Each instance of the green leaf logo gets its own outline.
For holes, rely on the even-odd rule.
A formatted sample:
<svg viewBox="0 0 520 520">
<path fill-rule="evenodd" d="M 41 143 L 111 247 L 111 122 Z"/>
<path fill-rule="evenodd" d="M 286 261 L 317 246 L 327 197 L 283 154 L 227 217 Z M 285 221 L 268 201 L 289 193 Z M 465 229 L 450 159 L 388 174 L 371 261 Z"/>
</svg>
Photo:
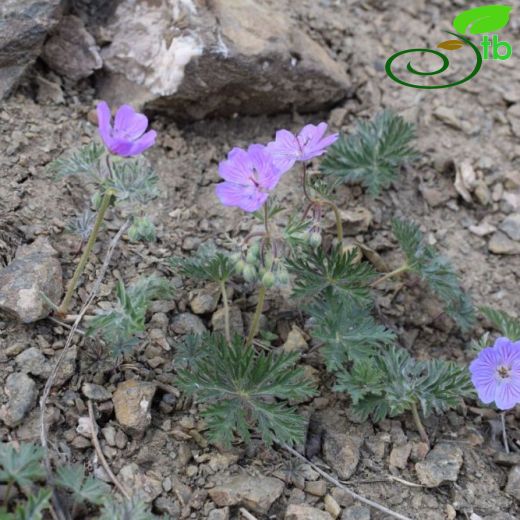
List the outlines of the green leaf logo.
<svg viewBox="0 0 520 520">
<path fill-rule="evenodd" d="M 500 5 L 491 5 L 478 7 L 464 11 L 455 17 L 453 21 L 453 26 L 460 34 L 464 34 L 469 29 L 469 34 L 478 34 L 498 31 L 509 23 L 509 14 L 512 9 L 512 6 Z"/>
</svg>

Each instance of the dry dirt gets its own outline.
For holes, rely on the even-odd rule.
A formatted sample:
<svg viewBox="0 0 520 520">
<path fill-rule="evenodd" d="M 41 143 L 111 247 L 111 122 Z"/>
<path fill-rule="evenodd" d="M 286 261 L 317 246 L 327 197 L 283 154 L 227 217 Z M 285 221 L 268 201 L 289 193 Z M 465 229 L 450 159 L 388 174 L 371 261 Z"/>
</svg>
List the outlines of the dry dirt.
<svg viewBox="0 0 520 520">
<path fill-rule="evenodd" d="M 252 222 L 238 210 L 222 208 L 214 195 L 218 163 L 231 147 L 271 140 L 275 128 L 297 129 L 306 122 L 328 121 L 333 129 L 350 132 L 358 119 L 367 118 L 388 107 L 416 124 L 421 159 L 402 171 L 399 181 L 379 198 L 373 199 L 356 187 L 343 189 L 337 196 L 342 209 L 367 209 L 373 217 L 369 229 L 355 235 L 384 256 L 391 266 L 398 266 L 399 257 L 389 231 L 390 218 L 403 215 L 419 223 L 430 241 L 452 259 L 475 302 L 517 313 L 520 303 L 518 284 L 520 255 L 493 255 L 488 248 L 490 236 L 477 236 L 469 227 L 485 222 L 497 227 L 507 215 L 520 210 L 520 113 L 510 108 L 520 101 L 520 70 L 516 53 L 520 46 L 520 19 L 515 12 L 508 27 L 500 35 L 514 46 L 512 60 L 488 61 L 475 79 L 456 88 L 431 91 L 401 87 L 385 77 L 385 58 L 400 49 L 431 45 L 466 2 L 322 1 L 291 2 L 291 14 L 315 39 L 326 44 L 346 68 L 352 80 L 352 95 L 330 112 L 211 120 L 181 126 L 157 115 L 151 124 L 159 133 L 158 143 L 148 155 L 161 179 L 161 196 L 149 211 L 158 228 L 158 242 L 149 246 L 120 243 L 100 295 L 100 301 L 110 299 L 117 277 L 130 281 L 139 273 L 158 272 L 173 277 L 165 261 L 174 254 L 190 254 L 206 240 L 225 246 L 227 237 L 246 232 Z M 87 82 L 75 87 L 61 85 L 65 103 L 54 103 L 55 91 L 35 75 L 55 85 L 60 80 L 41 66 L 0 109 L 0 215 L 12 247 L 45 234 L 59 251 L 67 278 L 75 265 L 78 241 L 65 230 L 66 221 L 85 205 L 87 194 L 78 180 L 55 182 L 45 168 L 53 158 L 95 137 L 96 129 L 88 120 L 96 101 L 93 85 Z M 391 447 L 418 440 L 410 416 L 377 424 L 359 425 L 349 420 L 348 399 L 330 393 L 331 382 L 316 355 L 305 362 L 318 369 L 322 397 L 301 406 L 303 412 L 323 411 L 316 416 L 323 429 L 334 428 L 329 417 L 342 416 L 348 434 L 363 436 L 359 465 L 347 485 L 361 494 L 418 520 L 457 518 L 520 518 L 520 504 L 504 491 L 509 468 L 493 461 L 501 449 L 485 416 L 464 408 L 425 422 L 435 443 L 444 440 L 462 448 L 464 461 L 457 482 L 431 490 L 386 480 L 390 474 L 417 483 L 412 460 L 402 469 L 388 466 Z M 204 519 L 214 507 L 206 492 L 236 473 L 270 475 L 287 466 L 287 455 L 253 442 L 251 446 L 237 445 L 232 455 L 222 455 L 193 432 L 200 426 L 196 406 L 158 391 L 152 407 L 153 421 L 143 440 L 128 439 L 106 449 L 114 473 L 129 464 L 156 484 L 175 514 Z M 172 356 L 178 338 L 168 325 L 161 337 L 150 340 L 121 367 L 106 366 L 90 342 L 78 339 L 79 352 L 70 379 L 51 392 L 50 407 L 54 422 L 50 437 L 57 458 L 96 466 L 90 442 L 75 432 L 79 417 L 87 414 L 80 388 L 84 381 L 93 381 L 113 391 L 118 383 L 130 377 L 176 384 Z M 419 287 L 408 287 L 394 293 L 381 293 L 378 303 L 382 319 L 399 334 L 399 341 L 419 357 L 443 357 L 468 362 L 468 342 L 485 332 L 481 322 L 470 335 L 463 338 Z M 26 347 L 36 346 L 53 362 L 62 347 L 68 330 L 47 320 L 28 326 L 0 321 L 0 373 L 2 380 L 15 370 L 14 357 Z M 466 158 L 482 176 L 482 189 L 470 202 L 463 201 L 454 188 L 455 170 Z M 292 324 L 305 324 L 278 295 L 270 304 L 269 319 L 283 343 Z M 169 322 L 179 313 L 189 309 L 191 285 L 176 279 L 175 301 L 156 304 L 154 313 L 165 313 Z M 88 270 L 88 279 L 79 294 L 84 298 L 121 215 L 112 213 Z M 303 500 L 323 509 L 323 497 L 301 493 L 290 483 L 267 518 L 283 518 L 288 501 Z M 18 428 L 0 427 L 1 439 L 38 439 L 36 407 Z M 286 177 L 280 189 L 286 203 L 299 202 L 301 194 L 294 178 Z M 110 400 L 100 407 L 98 425 L 118 428 Z M 239 286 L 234 293 L 244 313 L 251 313 L 254 300 Z M 520 441 L 519 409 L 508 416 L 511 437 Z M 9 251 L 0 251 L 0 262 L 8 259 Z M 371 519 L 387 518 L 374 510 Z M 40 391 L 46 379 L 36 378 Z M 202 316 L 207 326 L 212 316 Z M 232 507 L 231 518 L 240 516 Z M 6 399 L 0 384 L 0 399 Z M 492 516 L 509 512 L 512 516 Z"/>
</svg>

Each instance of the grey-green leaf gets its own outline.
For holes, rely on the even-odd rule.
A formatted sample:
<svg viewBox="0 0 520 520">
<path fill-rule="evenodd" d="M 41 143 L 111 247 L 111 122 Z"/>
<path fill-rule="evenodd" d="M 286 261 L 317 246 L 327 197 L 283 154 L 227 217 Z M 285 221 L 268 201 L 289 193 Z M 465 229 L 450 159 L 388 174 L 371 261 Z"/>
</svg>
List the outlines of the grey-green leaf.
<svg viewBox="0 0 520 520">
<path fill-rule="evenodd" d="M 453 21 L 454 28 L 461 34 L 465 34 L 468 29 L 470 34 L 480 34 L 484 33 L 495 32 L 506 26 L 509 21 L 509 14 L 512 8 L 511 6 L 501 5 L 490 5 L 488 6 L 482 6 L 464 11 L 455 17 Z"/>
</svg>

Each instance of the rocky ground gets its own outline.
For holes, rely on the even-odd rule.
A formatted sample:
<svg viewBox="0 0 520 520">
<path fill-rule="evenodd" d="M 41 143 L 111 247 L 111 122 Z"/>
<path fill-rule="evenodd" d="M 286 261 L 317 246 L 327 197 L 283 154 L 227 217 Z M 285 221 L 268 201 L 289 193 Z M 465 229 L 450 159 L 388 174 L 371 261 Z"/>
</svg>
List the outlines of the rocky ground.
<svg viewBox="0 0 520 520">
<path fill-rule="evenodd" d="M 293 461 L 285 452 L 266 448 L 257 441 L 225 451 L 207 443 L 197 407 L 166 385 L 176 386 L 172 352 L 186 333 L 222 328 L 222 315 L 214 288 L 183 282 L 171 272 L 166 261 L 173 255 L 189 255 L 208 240 L 226 248 L 227 237 L 247 233 L 252 222 L 238 210 L 221 207 L 214 195 L 218 163 L 231 147 L 270 140 L 276 128 L 298 129 L 304 122 L 328 121 L 332 129 L 350 132 L 357 121 L 388 107 L 416 124 L 421 158 L 403 171 L 398 183 L 374 200 L 357 187 L 344 188 L 338 195 L 348 234 L 379 252 L 392 267 L 400 262 L 389 228 L 390 218 L 403 215 L 419 223 L 430 241 L 452 259 L 477 304 L 494 306 L 515 314 L 519 308 L 518 275 L 520 268 L 520 71 L 515 53 L 520 47 L 520 20 L 515 12 L 501 36 L 514 46 L 511 60 L 486 62 L 477 77 L 462 86 L 439 91 L 404 88 L 390 81 L 384 73 L 385 58 L 398 50 L 432 44 L 466 2 L 374 2 L 322 0 L 286 3 L 289 22 L 330 56 L 333 80 L 326 89 L 331 103 L 320 103 L 319 74 L 310 94 L 298 91 L 317 102 L 301 105 L 309 110 L 262 114 L 262 96 L 253 89 L 250 94 L 261 115 L 230 115 L 189 122 L 189 110 L 178 120 L 174 110 L 164 110 L 164 92 L 151 101 L 159 141 L 148 155 L 160 177 L 161 197 L 148 210 L 159 231 L 157 243 L 135 246 L 124 238 L 116 250 L 96 305 L 111 299 L 117 278 L 130 281 L 140 274 L 160 273 L 170 278 L 177 289 L 173 300 L 153 303 L 146 342 L 121 367 L 111 364 L 93 341 L 80 336 L 62 364 L 48 404 L 51 446 L 55 461 L 80 461 L 102 480 L 107 478 L 95 455 L 85 423 L 87 398 L 95 401 L 102 449 L 113 471 L 127 487 L 141 491 L 157 512 L 177 518 L 242 519 L 241 507 L 257 518 L 379 520 L 388 517 L 357 502 L 321 478 L 310 466 Z M 348 399 L 334 393 L 316 350 L 303 358 L 320 389 L 320 395 L 299 407 L 311 419 L 307 444 L 315 462 L 362 495 L 417 520 L 460 519 L 509 520 L 520 517 L 520 409 L 508 414 L 508 428 L 519 449 L 505 455 L 497 434 L 498 416 L 475 402 L 425 423 L 435 446 L 428 454 L 409 417 L 359 425 L 350 416 Z M 49 242 L 57 252 L 46 256 L 52 270 L 58 258 L 67 280 L 77 260 L 78 239 L 66 231 L 66 223 L 86 202 L 88 193 L 78 180 L 54 181 L 47 168 L 50 160 L 96 136 L 92 110 L 98 97 L 97 61 L 93 59 L 87 79 L 64 79 L 40 60 L 28 70 L 17 90 L 0 106 L 0 267 L 10 262 L 18 245 Z M 68 329 L 47 319 L 23 326 L 7 315 L 0 322 L 0 433 L 2 440 L 39 441 L 37 400 L 66 339 Z M 461 336 L 419 287 L 392 288 L 377 299 L 382 320 L 399 334 L 399 342 L 420 358 L 440 357 L 469 362 L 468 343 L 487 329 L 482 321 L 469 336 Z M 281 345 L 288 343 L 305 352 L 312 346 L 304 324 L 282 293 L 269 298 L 266 316 Z M 102 240 L 98 242 L 75 308 L 86 298 L 109 242 L 123 216 L 110 212 Z M 254 307 L 254 296 L 238 283 L 233 289 L 233 327 L 242 333 Z M 296 202 L 302 194 L 291 178 L 283 178 L 280 189 L 284 202 Z M 235 107 L 247 106 L 247 87 L 238 95 Z M 336 87 L 346 84 L 344 100 L 334 100 Z M 97 42 L 103 43 L 103 27 L 90 29 Z"/>
</svg>

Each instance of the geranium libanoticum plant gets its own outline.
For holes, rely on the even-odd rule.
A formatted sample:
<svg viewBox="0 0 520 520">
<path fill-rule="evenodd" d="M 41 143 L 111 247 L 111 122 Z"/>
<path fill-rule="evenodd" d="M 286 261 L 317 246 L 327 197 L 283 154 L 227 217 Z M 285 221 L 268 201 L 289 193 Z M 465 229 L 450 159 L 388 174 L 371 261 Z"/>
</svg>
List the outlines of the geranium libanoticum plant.
<svg viewBox="0 0 520 520">
<path fill-rule="evenodd" d="M 80 176 L 89 184 L 96 188 L 91 201 L 97 212 L 95 218 L 89 209 L 73 223 L 72 229 L 78 232 L 86 244 L 76 269 L 67 286 L 66 293 L 56 312 L 62 316 L 67 314 L 75 289 L 84 270 L 101 228 L 108 208 L 113 204 L 124 205 L 130 214 L 135 213 L 136 206 L 145 204 L 157 195 L 157 177 L 146 161 L 138 156 L 154 144 L 157 133 L 153 130 L 147 131 L 148 120 L 145 115 L 137 113 L 129 105 L 123 105 L 117 110 L 113 124 L 110 109 L 106 102 L 100 102 L 97 107 L 98 128 L 104 147 L 94 142 L 75 152 L 58 159 L 52 163 L 51 168 L 59 177 L 70 175 Z M 128 233 L 133 237 L 146 238 L 155 236 L 150 224 L 144 222 L 145 217 L 139 216 Z"/>
<path fill-rule="evenodd" d="M 180 387 L 205 403 L 204 411 L 211 438 L 230 444 L 234 433 L 247 440 L 253 430 L 258 431 L 265 442 L 302 442 L 305 423 L 285 401 L 303 402 L 312 395 L 312 388 L 297 368 L 298 354 L 281 352 L 281 348 L 256 339 L 267 292 L 283 286 L 291 287 L 294 298 L 310 318 L 309 331 L 319 346 L 326 368 L 337 377 L 336 391 L 350 393 L 354 409 L 363 419 L 370 415 L 376 420 L 410 411 L 424 441 L 429 439 L 419 416 L 444 411 L 472 392 L 468 369 L 443 360 L 417 361 L 405 350 L 398 347 L 395 333 L 377 322 L 372 313 L 375 292 L 394 276 L 413 275 L 430 287 L 432 296 L 443 301 L 445 310 L 464 331 L 471 327 L 473 316 L 471 300 L 462 290 L 451 264 L 424 241 L 417 225 L 401 220 L 394 221 L 394 233 L 405 254 L 406 262 L 389 273 L 379 273 L 375 265 L 362 259 L 361 251 L 348 248 L 343 240 L 343 224 L 336 194 L 342 182 L 359 182 L 375 194 L 395 181 L 401 164 L 416 155 L 411 145 L 414 129 L 400 117 L 386 112 L 372 122 L 361 125 L 356 134 L 347 138 L 327 132 L 327 124 L 307 125 L 295 134 L 287 130 L 277 130 L 274 141 L 265 145 L 252 143 L 247 149 L 233 148 L 219 166 L 219 174 L 224 182 L 216 185 L 216 194 L 223 205 L 237 207 L 253 216 L 261 224 L 245 236 L 237 236 L 232 251 L 201 251 L 192 259 L 175 258 L 172 264 L 184 277 L 219 283 L 226 320 L 224 337 L 216 333 L 189 338 L 178 347 L 177 362 Z M 256 307 L 251 318 L 248 334 L 244 338 L 231 335 L 226 287 L 231 278 L 242 279 L 256 295 Z M 293 177 L 301 187 L 301 199 L 294 207 L 286 208 L 275 201 L 279 180 Z M 325 241 L 322 220 L 327 211 L 335 216 L 336 235 Z M 312 167 L 322 155 L 320 169 Z"/>
</svg>

